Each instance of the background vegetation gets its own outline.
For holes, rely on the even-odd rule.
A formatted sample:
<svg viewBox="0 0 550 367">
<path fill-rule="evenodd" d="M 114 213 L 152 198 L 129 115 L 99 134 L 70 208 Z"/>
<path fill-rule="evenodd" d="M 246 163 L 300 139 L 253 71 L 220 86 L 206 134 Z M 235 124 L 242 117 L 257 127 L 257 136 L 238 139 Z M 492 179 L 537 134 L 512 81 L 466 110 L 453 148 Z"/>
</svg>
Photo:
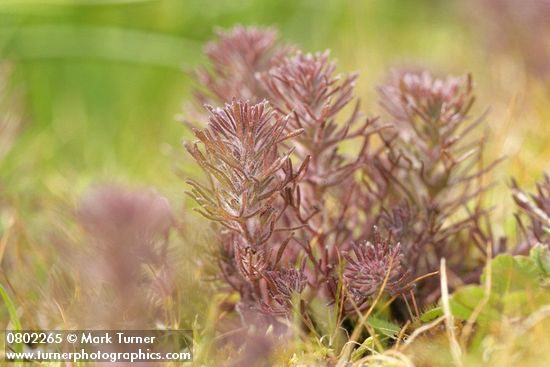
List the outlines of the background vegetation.
<svg viewBox="0 0 550 367">
<path fill-rule="evenodd" d="M 183 229 L 187 236 L 181 251 L 194 254 L 193 244 L 205 238 L 200 229 L 208 225 L 187 212 L 191 204 L 185 197 L 182 177 L 198 174 L 181 143 L 182 138 L 190 138 L 189 130 L 177 120 L 192 87 L 191 69 L 204 62 L 201 49 L 216 27 L 228 28 L 238 23 L 249 25 L 273 25 L 279 29 L 284 39 L 298 44 L 307 51 L 331 49 L 340 70 L 357 70 L 360 74 L 357 91 L 365 111 L 379 111 L 376 89 L 393 67 L 424 66 L 442 75 L 472 73 L 476 86 L 476 113 L 481 113 L 486 106 L 491 109 L 486 121 L 490 157 L 508 157 L 492 175 L 498 186 L 487 196 L 494 205 L 498 233 L 514 232 L 513 203 L 507 187 L 513 175 L 522 186 L 532 187 L 550 167 L 550 112 L 548 80 L 543 73 L 534 73 L 529 67 L 529 56 L 519 48 L 510 47 L 495 51 L 494 21 L 499 19 L 479 2 L 472 0 L 329 0 L 325 1 L 231 0 L 5 0 L 0 3 L 0 59 L 8 61 L 13 69 L 10 85 L 22 112 L 22 123 L 9 151 L 0 163 L 0 191 L 3 208 L 0 217 L 0 231 L 12 233 L 0 244 L 1 282 L 13 291 L 14 302 L 21 305 L 40 296 L 38 289 L 48 283 L 49 259 L 53 254 L 51 229 L 71 224 L 68 215 L 84 190 L 96 182 L 119 182 L 142 186 L 153 186 L 170 199 L 174 209 L 184 222 Z M 204 301 L 204 293 L 193 283 L 201 276 L 190 272 L 185 280 L 189 284 L 187 298 L 190 304 L 186 321 L 192 326 L 192 314 Z M 531 42 L 529 30 L 509 29 L 522 45 Z M 5 325 L 9 319 L 8 309 L 0 307 L 0 324 Z M 7 279 L 15 270 L 30 274 Z M 35 288 L 23 282 L 37 283 Z"/>
</svg>

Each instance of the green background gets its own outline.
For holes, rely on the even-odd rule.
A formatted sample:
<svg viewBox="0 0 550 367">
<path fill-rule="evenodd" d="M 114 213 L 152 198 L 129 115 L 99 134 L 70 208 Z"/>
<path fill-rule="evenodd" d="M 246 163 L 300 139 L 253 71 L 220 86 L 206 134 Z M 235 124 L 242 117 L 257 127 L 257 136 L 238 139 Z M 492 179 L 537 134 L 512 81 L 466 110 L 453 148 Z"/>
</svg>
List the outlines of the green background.
<svg viewBox="0 0 550 367">
<path fill-rule="evenodd" d="M 201 53 L 204 43 L 213 37 L 215 27 L 227 28 L 236 24 L 276 26 L 284 39 L 297 44 L 307 51 L 331 49 L 341 71 L 359 71 L 361 75 L 357 88 L 364 110 L 371 115 L 379 114 L 376 88 L 393 67 L 424 66 L 441 75 L 472 73 L 477 87 L 478 100 L 475 113 L 491 110 L 486 126 L 490 139 L 490 157 L 509 156 L 496 178 L 502 189 L 494 191 L 499 199 L 511 174 L 517 176 L 520 182 L 533 183 L 547 166 L 550 151 L 547 147 L 548 93 L 536 78 L 529 77 L 516 54 L 495 54 L 490 51 L 484 17 L 475 17 L 479 11 L 476 1 L 414 0 L 318 1 L 308 0 L 290 1 L 268 0 L 259 1 L 169 0 L 132 1 L 4 0 L 0 4 L 0 58 L 11 62 L 15 67 L 13 85 L 23 90 L 24 124 L 10 154 L 1 162 L 0 175 L 4 195 L 20 201 L 23 209 L 31 207 L 33 198 L 53 197 L 73 200 L 93 182 L 116 181 L 153 185 L 178 203 L 184 199 L 184 186 L 180 175 L 194 175 L 194 169 L 180 141 L 190 137 L 189 132 L 177 119 L 190 96 L 193 68 L 206 62 Z"/>
</svg>

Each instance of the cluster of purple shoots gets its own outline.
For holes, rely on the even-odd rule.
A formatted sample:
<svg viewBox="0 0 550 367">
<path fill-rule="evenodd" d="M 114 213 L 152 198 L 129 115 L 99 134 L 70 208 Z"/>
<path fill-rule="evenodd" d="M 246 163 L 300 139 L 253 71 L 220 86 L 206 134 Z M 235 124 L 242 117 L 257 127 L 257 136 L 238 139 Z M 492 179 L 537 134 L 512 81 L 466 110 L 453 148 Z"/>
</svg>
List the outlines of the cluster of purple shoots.
<svg viewBox="0 0 550 367">
<path fill-rule="evenodd" d="M 226 287 L 240 296 L 234 307 L 245 322 L 283 323 L 298 311 L 304 320 L 309 320 L 309 305 L 314 298 L 338 308 L 340 321 L 354 318 L 381 297 L 391 300 L 396 317 L 416 317 L 422 307 L 438 300 L 440 293 L 438 271 L 441 258 L 446 260 L 450 288 L 477 281 L 488 256 L 508 251 L 508 246 L 525 253 L 534 243 L 548 241 L 550 224 L 550 186 L 547 177 L 534 197 L 528 197 L 514 183 L 513 195 L 520 208 L 527 214 L 530 225 L 521 225 L 524 235 L 521 244 L 510 246 L 508 239 L 494 235 L 484 195 L 491 187 L 490 174 L 499 161 L 486 161 L 484 154 L 485 138 L 477 130 L 485 115 L 473 116 L 474 98 L 472 76 L 438 78 L 425 70 L 395 70 L 378 89 L 381 114 L 378 118 L 363 113 L 354 92 L 358 74 L 338 74 L 329 52 L 305 53 L 295 46 L 281 42 L 273 29 L 238 26 L 230 30 L 218 32 L 218 37 L 204 48 L 210 64 L 195 73 L 199 85 L 189 121 L 197 141 L 187 143 L 185 147 L 204 173 L 201 180 L 188 180 L 189 194 L 199 206 L 195 210 L 218 227 L 217 276 Z"/>
</svg>

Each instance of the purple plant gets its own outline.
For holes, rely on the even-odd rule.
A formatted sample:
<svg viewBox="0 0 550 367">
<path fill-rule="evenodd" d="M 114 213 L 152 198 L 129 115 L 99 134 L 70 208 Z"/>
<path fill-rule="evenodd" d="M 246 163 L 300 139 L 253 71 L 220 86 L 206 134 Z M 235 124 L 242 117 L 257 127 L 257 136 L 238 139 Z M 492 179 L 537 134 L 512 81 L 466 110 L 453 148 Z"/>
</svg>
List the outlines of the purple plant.
<svg viewBox="0 0 550 367">
<path fill-rule="evenodd" d="M 388 238 L 381 238 L 380 234 L 375 228 L 374 235 L 374 242 L 366 241 L 358 243 L 353 243 L 350 252 L 345 256 L 347 263 L 344 268 L 343 277 L 345 283 L 354 302 L 359 309 L 363 306 L 368 305 L 368 301 L 376 297 L 379 291 L 383 289 L 389 296 L 399 294 L 410 287 L 409 272 L 406 267 L 400 243 L 394 243 L 390 235 Z"/>
<path fill-rule="evenodd" d="M 382 107 L 396 127 L 394 135 L 384 137 L 390 149 L 388 155 L 380 159 L 377 166 L 388 182 L 389 190 L 385 199 L 386 203 L 381 217 L 382 225 L 395 232 L 398 241 L 403 244 L 408 266 L 415 277 L 438 270 L 440 258 L 445 257 L 450 268 L 459 275 L 472 271 L 482 263 L 464 263 L 463 258 L 472 258 L 472 247 L 478 247 L 481 262 L 488 242 L 493 243 L 489 228 L 484 227 L 482 223 L 487 214 L 482 205 L 482 194 L 491 186 L 485 182 L 485 176 L 499 161 L 483 164 L 483 139 L 469 138 L 483 118 L 471 120 L 469 114 L 474 101 L 472 81 L 470 76 L 439 79 L 425 71 L 415 72 L 394 72 L 389 81 L 379 89 Z M 429 281 L 424 283 L 425 289 L 420 289 L 420 299 L 432 302 L 437 295 L 437 284 L 430 285 Z"/>
<path fill-rule="evenodd" d="M 198 83 L 204 87 L 194 93 L 200 104 L 221 104 L 233 99 L 248 100 L 259 102 L 264 98 L 264 91 L 255 77 L 255 73 L 266 71 L 292 49 L 290 46 L 281 45 L 278 40 L 277 30 L 270 28 L 262 28 L 237 26 L 227 32 L 221 30 L 217 32 L 218 39 L 207 44 L 204 51 L 210 63 L 210 68 L 202 68 L 197 71 L 196 76 Z"/>
<path fill-rule="evenodd" d="M 205 130 L 195 130 L 197 142 L 185 145 L 187 149 L 208 176 L 208 186 L 189 180 L 192 190 L 189 194 L 200 206 L 199 213 L 223 226 L 221 268 L 225 278 L 232 287 L 240 293 L 244 303 L 252 303 L 252 308 L 262 309 L 264 305 L 285 296 L 281 294 L 274 277 L 278 271 L 288 275 L 291 270 L 282 270 L 280 261 L 290 238 L 281 239 L 273 234 L 289 232 L 292 228 L 280 227 L 279 221 L 285 210 L 283 196 L 286 189 L 297 181 L 306 168 L 307 160 L 294 172 L 290 158 L 290 152 L 280 155 L 279 149 L 285 141 L 301 134 L 302 130 L 286 130 L 288 119 L 274 111 L 267 102 L 255 104 L 235 100 L 223 108 L 208 107 L 211 121 Z"/>
<path fill-rule="evenodd" d="M 490 229 L 482 224 L 488 213 L 482 206 L 482 195 L 488 187 L 483 178 L 495 163 L 483 165 L 482 154 L 483 141 L 469 137 L 482 120 L 471 120 L 469 114 L 474 100 L 471 77 L 438 79 L 426 72 L 397 72 L 380 90 L 381 102 L 393 129 L 361 114 L 353 92 L 357 74 L 338 75 L 328 52 L 310 54 L 277 47 L 273 31 L 239 27 L 218 36 L 220 40 L 208 47 L 208 54 L 217 71 L 204 84 L 219 101 L 233 101 L 222 108 L 207 107 L 210 116 L 207 128 L 193 130 L 198 141 L 185 147 L 207 176 L 204 184 L 189 179 L 190 195 L 199 205 L 198 212 L 221 226 L 218 255 L 219 277 L 241 296 L 236 307 L 245 323 L 269 321 L 269 317 L 290 317 L 298 299 L 304 319 L 308 319 L 308 302 L 319 297 L 329 304 L 344 302 L 344 317 L 352 317 L 354 303 L 362 309 L 371 305 L 380 289 L 387 297 L 414 293 L 423 303 L 434 301 L 439 287 L 429 279 L 413 287 L 414 280 L 438 269 L 440 257 L 447 258 L 449 268 L 459 279 L 480 269 L 487 244 L 493 241 Z M 475 246 L 481 250 L 475 261 L 466 263 L 463 259 Z M 358 146 L 353 154 L 344 154 L 341 147 L 349 142 Z M 303 162 L 297 170 L 293 170 L 293 159 Z M 353 101 L 349 115 L 341 116 Z M 200 96 L 198 102 L 209 100 Z"/>
<path fill-rule="evenodd" d="M 289 315 L 292 311 L 293 302 L 296 296 L 299 296 L 304 290 L 307 284 L 307 279 L 304 273 L 304 267 L 295 270 L 294 268 L 271 271 L 267 273 L 266 281 L 268 285 L 268 296 L 269 302 L 264 303 L 263 307 L 266 312 L 273 315 Z"/>
<path fill-rule="evenodd" d="M 536 193 L 529 195 L 522 191 L 516 182 L 512 180 L 512 192 L 514 200 L 518 206 L 522 213 L 526 215 L 530 224 L 526 229 L 519 216 L 517 216 L 519 225 L 524 237 L 524 243 L 515 250 L 521 253 L 526 252 L 534 245 L 538 242 L 545 244 L 550 244 L 550 177 L 545 173 L 543 180 L 536 185 Z"/>
<path fill-rule="evenodd" d="M 77 217 L 87 234 L 88 246 L 84 251 L 79 251 L 75 258 L 81 277 L 83 291 L 81 308 L 88 309 L 93 317 L 90 321 L 90 325 L 114 328 L 123 326 L 143 327 L 159 320 L 148 319 L 146 315 L 155 317 L 154 307 L 158 305 L 156 301 L 170 295 L 173 289 L 167 252 L 168 233 L 172 225 L 172 212 L 167 200 L 151 190 L 130 190 L 116 185 L 106 185 L 93 188 L 84 195 L 77 210 Z M 109 301 L 109 304 L 101 304 L 97 300 Z M 158 269 L 153 274 L 147 270 Z M 87 322 L 81 316 L 79 322 Z"/>
<path fill-rule="evenodd" d="M 268 71 L 258 76 L 269 94 L 269 98 L 277 110 L 284 114 L 290 115 L 289 127 L 293 129 L 303 129 L 304 133 L 293 141 L 296 145 L 296 154 L 302 157 L 312 156 L 312 160 L 306 175 L 306 180 L 319 187 L 327 187 L 336 185 L 343 179 L 353 173 L 357 166 L 354 161 L 348 162 L 345 157 L 338 153 L 338 145 L 347 140 L 364 137 L 364 133 L 370 122 L 368 120 L 353 132 L 349 132 L 357 122 L 358 116 L 358 106 L 343 126 L 339 127 L 335 119 L 342 109 L 348 105 L 353 99 L 353 90 L 358 74 L 353 74 L 342 76 L 335 74 L 336 64 L 329 60 L 329 51 L 323 53 L 305 54 L 299 52 L 295 55 L 286 58 Z"/>
<path fill-rule="evenodd" d="M 270 99 L 278 111 L 289 116 L 289 127 L 303 129 L 304 133 L 291 140 L 295 148 L 295 155 L 303 159 L 310 158 L 308 169 L 294 192 L 289 194 L 289 203 L 300 203 L 282 219 L 290 226 L 294 223 L 306 225 L 306 229 L 296 239 L 304 249 L 315 266 L 310 278 L 322 294 L 326 285 L 330 289 L 335 276 L 334 272 L 338 264 L 338 253 L 353 237 L 354 228 L 359 221 L 358 216 L 359 209 L 350 203 L 356 198 L 355 181 L 354 175 L 361 170 L 368 159 L 368 144 L 370 136 L 378 130 L 369 128 L 373 123 L 373 119 L 361 118 L 358 101 L 342 125 L 335 120 L 341 115 L 342 110 L 354 100 L 353 92 L 357 74 L 339 75 L 335 73 L 336 65 L 329 58 L 329 52 L 310 54 L 299 52 L 287 57 L 277 65 L 257 76 L 267 91 Z M 360 146 L 354 158 L 340 153 L 341 145 L 354 139 L 359 141 Z M 311 241 L 315 237 L 317 249 L 312 248 Z"/>
<path fill-rule="evenodd" d="M 112 250 L 116 247 L 131 247 L 137 251 L 145 253 L 151 250 L 151 240 L 158 235 L 165 235 L 171 226 L 171 210 L 168 201 L 153 191 L 131 191 L 115 185 L 105 185 L 96 187 L 88 191 L 82 199 L 77 214 L 83 226 L 95 239 L 97 245 L 108 250 Z"/>
<path fill-rule="evenodd" d="M 274 112 L 266 101 L 253 106 L 249 102 L 234 101 L 221 109 L 207 108 L 210 112 L 210 122 L 207 129 L 194 131 L 197 142 L 186 145 L 187 150 L 209 176 L 210 188 L 191 180 L 187 182 L 193 186 L 192 196 L 201 206 L 201 214 L 208 218 L 219 222 L 230 230 L 240 233 L 251 246 L 259 246 L 268 239 L 272 232 L 276 217 L 274 208 L 271 204 L 279 193 L 298 176 L 289 170 L 290 164 L 289 154 L 279 155 L 277 149 L 282 142 L 302 133 L 302 130 L 285 131 L 288 119 Z M 199 143 L 204 147 L 203 152 L 199 147 Z"/>
</svg>

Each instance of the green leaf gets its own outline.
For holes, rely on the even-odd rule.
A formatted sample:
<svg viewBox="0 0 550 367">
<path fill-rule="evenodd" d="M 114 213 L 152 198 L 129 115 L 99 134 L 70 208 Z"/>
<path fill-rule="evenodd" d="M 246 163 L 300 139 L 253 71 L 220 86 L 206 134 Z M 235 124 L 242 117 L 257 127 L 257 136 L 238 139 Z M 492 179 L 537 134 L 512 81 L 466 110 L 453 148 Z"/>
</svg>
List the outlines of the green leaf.
<svg viewBox="0 0 550 367">
<path fill-rule="evenodd" d="M 481 286 L 470 285 L 461 288 L 456 291 L 452 296 L 450 300 L 450 304 L 451 310 L 453 315 L 459 319 L 467 320 L 471 317 L 472 313 L 484 296 L 484 290 Z M 483 320 L 483 321 L 487 320 L 487 315 L 480 315 L 480 321 Z"/>
<path fill-rule="evenodd" d="M 539 243 L 532 248 L 530 252 L 530 257 L 537 265 L 542 275 L 546 277 L 550 275 L 550 250 L 549 246 L 545 245 Z"/>
<path fill-rule="evenodd" d="M 522 256 L 500 255 L 490 261 L 489 265 L 491 270 L 491 295 L 476 319 L 479 325 L 498 320 L 503 316 L 512 317 L 524 317 L 550 301 L 550 295 L 541 287 L 540 278 L 540 265 L 534 260 L 534 256 L 528 257 Z M 485 296 L 485 287 L 488 277 L 488 268 L 486 268 L 481 278 L 482 285 L 471 285 L 460 288 L 451 296 L 450 305 L 454 316 L 463 320 L 468 320 Z"/>
<path fill-rule="evenodd" d="M 14 303 L 9 296 L 7 292 L 0 283 L 0 295 L 7 308 L 10 319 L 13 326 L 13 331 L 21 331 L 22 329 L 19 317 L 18 318 L 16 307 Z M 22 352 L 22 344 L 15 344 L 15 352 Z"/>
<path fill-rule="evenodd" d="M 401 330 L 400 326 L 387 320 L 373 316 L 369 316 L 367 323 L 376 331 L 386 336 L 396 336 Z"/>
<path fill-rule="evenodd" d="M 534 261 L 530 258 L 522 256 L 499 255 L 490 262 L 492 273 L 492 283 L 491 287 L 493 292 L 501 295 L 510 291 L 539 288 L 539 272 L 537 266 Z M 482 284 L 485 284 L 487 276 L 487 270 L 486 268 L 481 278 Z"/>
<path fill-rule="evenodd" d="M 443 315 L 443 311 L 441 307 L 437 306 L 426 311 L 420 316 L 420 320 L 423 322 L 429 322 L 438 318 L 442 316 Z"/>
<path fill-rule="evenodd" d="M 350 359 L 352 361 L 356 361 L 361 358 L 366 354 L 367 354 L 369 350 L 373 350 L 376 348 L 376 344 L 373 337 L 371 336 L 367 338 L 366 338 L 364 342 L 357 348 L 352 352 Z"/>
</svg>

